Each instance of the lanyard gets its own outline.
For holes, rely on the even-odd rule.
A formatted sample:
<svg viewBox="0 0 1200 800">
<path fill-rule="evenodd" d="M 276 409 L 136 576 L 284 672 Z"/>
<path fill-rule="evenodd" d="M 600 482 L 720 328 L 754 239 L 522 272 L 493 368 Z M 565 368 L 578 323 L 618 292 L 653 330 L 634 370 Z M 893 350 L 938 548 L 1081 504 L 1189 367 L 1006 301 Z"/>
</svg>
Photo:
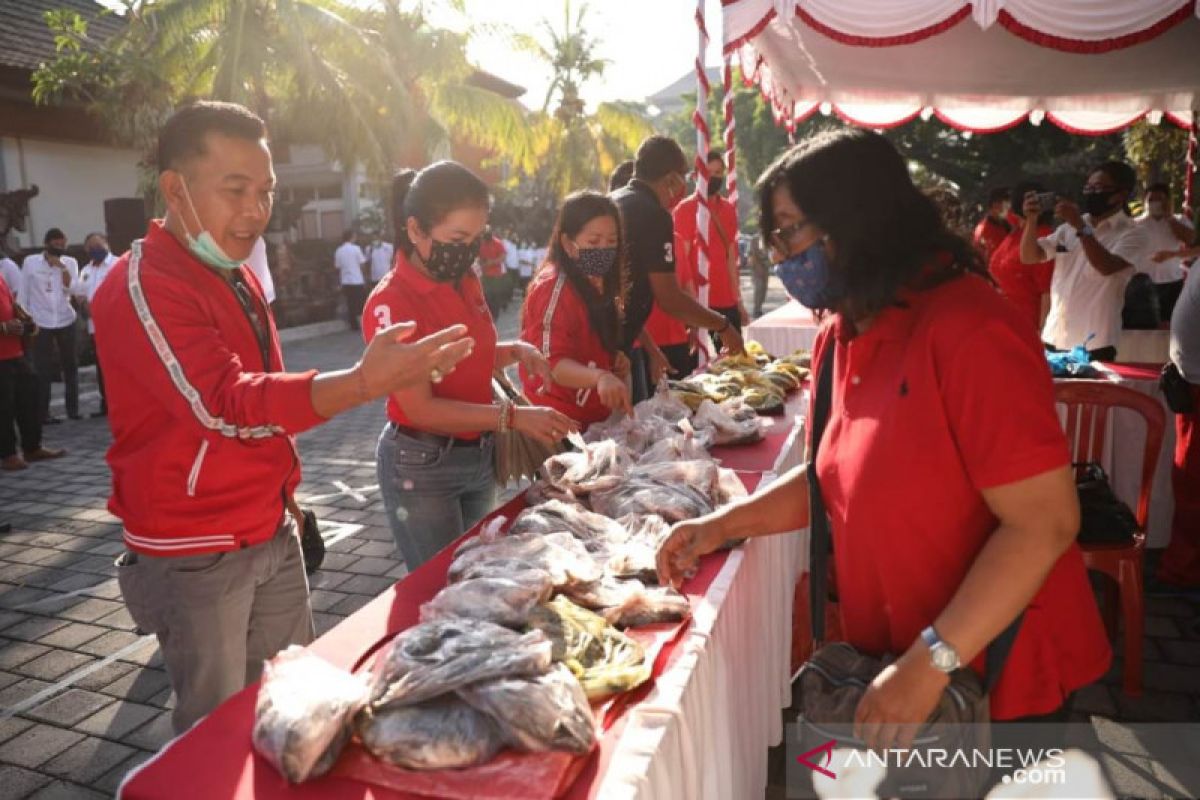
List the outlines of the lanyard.
<svg viewBox="0 0 1200 800">
<path fill-rule="evenodd" d="M 250 289 L 240 274 L 235 273 L 231 282 L 231 286 L 240 306 L 247 318 L 255 335 L 262 359 L 264 373 L 271 371 L 270 346 L 269 332 L 260 315 L 255 301 Z"/>
</svg>

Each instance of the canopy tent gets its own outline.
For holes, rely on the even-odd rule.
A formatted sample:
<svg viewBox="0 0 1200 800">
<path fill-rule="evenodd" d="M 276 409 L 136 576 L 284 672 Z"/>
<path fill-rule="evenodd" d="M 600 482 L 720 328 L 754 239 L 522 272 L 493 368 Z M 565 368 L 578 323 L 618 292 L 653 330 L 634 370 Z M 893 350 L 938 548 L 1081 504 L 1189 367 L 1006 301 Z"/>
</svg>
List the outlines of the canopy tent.
<svg viewBox="0 0 1200 800">
<path fill-rule="evenodd" d="M 860 125 L 882 129 L 932 114 L 955 128 L 983 133 L 1003 130 L 1028 118 L 1036 124 L 1045 118 L 1071 132 L 1094 134 L 1115 132 L 1146 116 L 1157 123 L 1163 116 L 1182 126 L 1190 126 L 1200 95 L 1200 6 L 1193 0 L 776 0 L 723 0 L 724 53 L 737 58 L 747 81 L 757 83 L 781 122 L 792 125 L 822 108 Z"/>
</svg>

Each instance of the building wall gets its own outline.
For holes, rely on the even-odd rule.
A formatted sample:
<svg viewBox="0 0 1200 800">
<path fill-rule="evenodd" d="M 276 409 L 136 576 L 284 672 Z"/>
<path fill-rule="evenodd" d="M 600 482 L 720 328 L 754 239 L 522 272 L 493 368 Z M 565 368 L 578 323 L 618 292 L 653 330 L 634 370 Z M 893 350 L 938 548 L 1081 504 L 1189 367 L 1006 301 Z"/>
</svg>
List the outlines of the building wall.
<svg viewBox="0 0 1200 800">
<path fill-rule="evenodd" d="M 19 246 L 27 247 L 39 246 L 46 230 L 52 227 L 63 228 L 71 244 L 81 243 L 88 232 L 105 230 L 104 202 L 107 198 L 138 197 L 138 168 L 139 154 L 135 151 L 97 145 L 80 144 L 22 137 L 0 136 L 0 158 L 3 162 L 4 189 L 10 190 L 38 184 L 40 192 L 30 202 L 29 232 L 18 235 Z"/>
</svg>

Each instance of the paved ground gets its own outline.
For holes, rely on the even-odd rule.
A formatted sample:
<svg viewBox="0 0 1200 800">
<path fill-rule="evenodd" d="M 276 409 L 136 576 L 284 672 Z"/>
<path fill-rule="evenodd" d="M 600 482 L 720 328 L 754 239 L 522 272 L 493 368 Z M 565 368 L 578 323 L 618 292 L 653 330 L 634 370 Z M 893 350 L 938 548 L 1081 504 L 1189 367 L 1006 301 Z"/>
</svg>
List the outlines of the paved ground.
<svg viewBox="0 0 1200 800">
<path fill-rule="evenodd" d="M 123 775 L 167 741 L 172 697 L 153 636 L 138 636 L 120 600 L 112 560 L 122 549 L 119 524 L 104 509 L 110 481 L 103 457 L 110 437 L 104 420 L 85 420 L 47 428 L 48 445 L 69 447 L 71 456 L 18 474 L 0 474 L 0 521 L 9 521 L 15 530 L 0 537 L 0 798 L 89 798 L 111 795 Z M 395 557 L 374 477 L 374 443 L 383 420 L 382 403 L 356 410 L 300 437 L 306 476 L 299 495 L 328 525 L 329 556 L 312 583 L 312 603 L 319 633 L 327 630 L 405 574 L 404 564 Z M 1125 699 L 1115 687 L 1116 672 L 1104 683 L 1082 692 L 1078 710 L 1131 719 L 1197 719 L 1200 686 L 1200 638 L 1194 628 L 1197 605 L 1179 601 L 1151 601 L 1147 623 L 1147 694 L 1139 700 Z M 355 335 L 344 332 L 286 345 L 286 359 L 291 368 L 336 368 L 352 363 L 361 347 Z M 497 321 L 503 337 L 516 330 L 516 304 Z M 93 386 L 84 380 L 84 412 L 94 409 Z M 782 290 L 774 281 L 768 308 L 782 301 Z"/>
</svg>

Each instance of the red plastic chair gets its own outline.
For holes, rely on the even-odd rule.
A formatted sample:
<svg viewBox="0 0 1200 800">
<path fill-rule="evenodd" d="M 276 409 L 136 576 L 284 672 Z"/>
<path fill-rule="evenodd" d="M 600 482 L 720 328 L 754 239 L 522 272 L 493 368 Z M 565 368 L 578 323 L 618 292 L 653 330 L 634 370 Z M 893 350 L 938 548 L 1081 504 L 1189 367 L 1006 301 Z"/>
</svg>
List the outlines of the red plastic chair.
<svg viewBox="0 0 1200 800">
<path fill-rule="evenodd" d="M 1086 568 L 1110 576 L 1117 584 L 1121 614 L 1124 624 L 1124 658 L 1123 691 L 1133 697 L 1142 692 L 1144 608 L 1143 587 L 1143 557 L 1152 486 L 1164 435 L 1165 415 L 1159 400 L 1127 387 L 1111 383 L 1081 380 L 1061 380 L 1055 382 L 1056 401 L 1066 406 L 1065 430 L 1074 463 L 1101 462 L 1103 455 L 1109 410 L 1115 407 L 1129 409 L 1141 415 L 1146 422 L 1146 438 L 1142 461 L 1141 485 L 1135 515 L 1138 527 L 1131 545 L 1081 544 Z M 1106 581 L 1102 590 L 1102 612 L 1110 637 L 1115 640 L 1118 603 L 1111 586 Z"/>
</svg>

